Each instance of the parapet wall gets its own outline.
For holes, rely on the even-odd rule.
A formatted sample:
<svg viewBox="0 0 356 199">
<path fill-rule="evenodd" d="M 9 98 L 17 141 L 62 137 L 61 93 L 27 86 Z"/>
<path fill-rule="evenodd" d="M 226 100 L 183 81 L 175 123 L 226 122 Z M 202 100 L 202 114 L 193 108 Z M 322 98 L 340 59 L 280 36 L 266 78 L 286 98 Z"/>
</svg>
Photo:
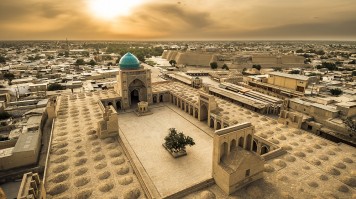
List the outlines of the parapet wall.
<svg viewBox="0 0 356 199">
<path fill-rule="evenodd" d="M 166 51 L 162 54 L 162 58 L 164 58 L 168 60 L 174 60 L 176 61 L 178 65 L 198 66 L 210 66 L 211 61 L 212 62 L 216 62 L 217 61 L 217 57 L 216 55 L 212 53 L 194 52 L 185 52 L 173 51 L 169 50 L 171 51 Z"/>
</svg>

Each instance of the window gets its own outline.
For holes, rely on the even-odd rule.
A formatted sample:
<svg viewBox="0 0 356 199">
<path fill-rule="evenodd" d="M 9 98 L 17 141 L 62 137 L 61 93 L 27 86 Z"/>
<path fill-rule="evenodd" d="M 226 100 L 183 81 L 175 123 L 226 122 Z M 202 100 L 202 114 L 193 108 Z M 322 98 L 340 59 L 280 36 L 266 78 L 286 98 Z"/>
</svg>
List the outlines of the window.
<svg viewBox="0 0 356 199">
<path fill-rule="evenodd" d="M 247 171 L 246 169 L 245 176 L 246 177 L 250 176 L 250 169 L 248 169 Z"/>
</svg>

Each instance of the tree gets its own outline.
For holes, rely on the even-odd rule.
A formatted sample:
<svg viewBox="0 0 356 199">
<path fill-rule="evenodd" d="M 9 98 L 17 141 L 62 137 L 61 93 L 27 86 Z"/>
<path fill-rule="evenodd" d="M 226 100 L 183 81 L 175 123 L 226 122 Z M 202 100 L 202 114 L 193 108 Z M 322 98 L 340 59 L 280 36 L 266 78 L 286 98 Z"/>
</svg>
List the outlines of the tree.
<svg viewBox="0 0 356 199">
<path fill-rule="evenodd" d="M 47 89 L 49 91 L 64 90 L 64 87 L 61 85 L 57 83 L 53 83 L 49 85 Z"/>
<path fill-rule="evenodd" d="M 85 63 L 83 59 L 77 59 L 75 63 L 75 65 L 79 66 L 80 65 L 84 65 Z"/>
<path fill-rule="evenodd" d="M 325 52 L 323 50 L 319 50 L 315 52 L 315 54 L 320 55 L 325 55 Z"/>
<path fill-rule="evenodd" d="M 6 58 L 4 56 L 0 56 L 0 63 L 6 64 Z"/>
<path fill-rule="evenodd" d="M 223 64 L 222 69 L 229 70 L 229 67 L 225 64 Z"/>
<path fill-rule="evenodd" d="M 299 49 L 295 51 L 297 52 L 295 53 L 303 53 L 305 52 L 301 49 Z"/>
<path fill-rule="evenodd" d="M 0 120 L 4 120 L 10 118 L 11 116 L 12 115 L 5 111 L 0 111 Z"/>
<path fill-rule="evenodd" d="M 330 93 L 334 96 L 338 96 L 342 94 L 343 93 L 341 89 L 337 88 L 333 88 L 335 89 L 330 89 Z"/>
<path fill-rule="evenodd" d="M 69 51 L 65 51 L 65 52 L 64 56 L 67 57 L 69 57 Z"/>
<path fill-rule="evenodd" d="M 355 136 L 356 132 L 356 121 L 349 117 L 348 117 L 344 120 L 343 121 L 349 131 L 351 131 L 350 137 L 351 135 L 351 137 Z"/>
<path fill-rule="evenodd" d="M 172 65 L 170 66 L 175 66 L 176 65 L 176 61 L 175 60 L 171 60 L 168 62 Z"/>
<path fill-rule="evenodd" d="M 253 65 L 252 68 L 256 68 L 257 70 L 261 70 L 261 65 Z"/>
<path fill-rule="evenodd" d="M 185 151 L 185 149 L 187 145 L 191 146 L 196 145 L 192 137 L 186 136 L 181 132 L 176 132 L 178 131 L 174 128 L 170 128 L 168 134 L 164 139 L 165 139 L 165 145 L 169 151 L 177 153 L 181 151 Z"/>
<path fill-rule="evenodd" d="M 276 71 L 282 71 L 282 68 L 280 67 L 273 67 L 273 70 Z"/>
<path fill-rule="evenodd" d="M 14 78 L 15 80 L 15 75 L 11 73 L 6 73 L 3 75 L 4 79 L 7 79 L 9 84 L 10 86 L 11 84 L 11 82 Z"/>
<path fill-rule="evenodd" d="M 353 60 L 348 63 L 349 64 L 356 64 L 356 60 Z"/>
<path fill-rule="evenodd" d="M 89 63 L 89 65 L 94 66 L 97 64 L 94 60 L 90 60 Z"/>
<path fill-rule="evenodd" d="M 335 63 L 325 62 L 323 62 L 322 65 L 323 68 L 327 68 L 328 70 L 332 71 L 337 69 L 337 67 Z"/>
<path fill-rule="evenodd" d="M 298 70 L 293 70 L 288 73 L 290 74 L 300 74 L 300 71 Z"/>
<path fill-rule="evenodd" d="M 337 61 L 334 63 L 338 66 L 344 65 L 343 64 L 343 62 L 339 61 Z"/>
<path fill-rule="evenodd" d="M 217 62 L 211 62 L 210 65 L 211 68 L 214 69 L 218 68 L 218 66 Z"/>
</svg>

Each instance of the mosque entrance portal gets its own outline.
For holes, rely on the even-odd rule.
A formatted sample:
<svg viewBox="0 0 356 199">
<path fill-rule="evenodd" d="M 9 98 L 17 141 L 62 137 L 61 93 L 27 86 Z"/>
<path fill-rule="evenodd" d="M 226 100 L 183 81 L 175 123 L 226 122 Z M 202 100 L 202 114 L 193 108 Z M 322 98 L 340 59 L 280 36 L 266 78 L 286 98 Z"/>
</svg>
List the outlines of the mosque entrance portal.
<svg viewBox="0 0 356 199">
<path fill-rule="evenodd" d="M 133 89 L 135 90 L 131 91 L 131 95 L 130 93 L 131 99 L 131 105 L 136 105 L 139 101 L 139 93 L 137 89 Z"/>
</svg>

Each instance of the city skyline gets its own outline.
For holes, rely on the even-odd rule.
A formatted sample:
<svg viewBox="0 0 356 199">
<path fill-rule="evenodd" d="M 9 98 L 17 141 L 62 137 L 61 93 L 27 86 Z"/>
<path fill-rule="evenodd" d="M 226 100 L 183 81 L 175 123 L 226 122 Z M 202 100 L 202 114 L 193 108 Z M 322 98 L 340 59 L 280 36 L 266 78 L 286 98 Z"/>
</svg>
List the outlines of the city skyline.
<svg viewBox="0 0 356 199">
<path fill-rule="evenodd" d="M 2 29 L 0 36 L 1 40 L 55 40 L 67 38 L 74 40 L 207 40 L 308 40 L 356 40 L 356 27 L 351 25 L 356 23 L 353 2 L 349 0 L 333 1 L 329 0 L 325 1 L 317 0 L 312 2 L 304 0 L 296 2 L 287 2 L 279 0 L 270 0 L 261 2 L 256 0 L 252 1 L 243 0 L 239 1 L 228 0 L 216 1 L 176 1 L 168 3 L 162 0 L 133 0 L 124 3 L 112 0 L 94 0 L 62 1 L 54 2 L 46 0 L 30 0 L 23 2 L 4 0 L 0 9 L 0 17 Z"/>
</svg>

